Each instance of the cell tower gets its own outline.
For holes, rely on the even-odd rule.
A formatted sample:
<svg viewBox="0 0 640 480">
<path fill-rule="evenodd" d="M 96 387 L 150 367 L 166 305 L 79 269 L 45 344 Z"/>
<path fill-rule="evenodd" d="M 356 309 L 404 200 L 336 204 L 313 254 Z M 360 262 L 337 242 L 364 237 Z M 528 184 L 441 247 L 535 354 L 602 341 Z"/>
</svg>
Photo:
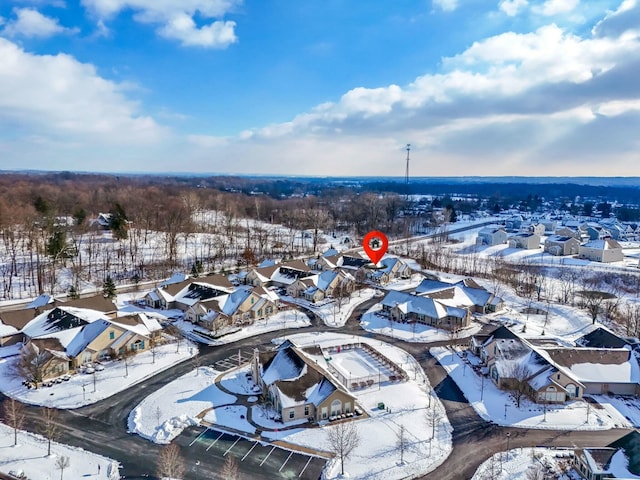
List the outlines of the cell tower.
<svg viewBox="0 0 640 480">
<path fill-rule="evenodd" d="M 409 174 L 410 148 L 411 144 L 407 144 L 406 147 L 407 154 L 406 161 L 405 183 L 407 187 L 409 183 Z"/>
</svg>

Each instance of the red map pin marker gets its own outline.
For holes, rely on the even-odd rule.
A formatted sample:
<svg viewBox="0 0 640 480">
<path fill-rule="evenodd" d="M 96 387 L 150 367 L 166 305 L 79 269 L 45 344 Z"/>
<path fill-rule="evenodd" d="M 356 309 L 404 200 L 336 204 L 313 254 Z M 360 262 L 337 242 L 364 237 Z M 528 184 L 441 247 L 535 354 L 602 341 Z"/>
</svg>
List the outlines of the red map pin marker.
<svg viewBox="0 0 640 480">
<path fill-rule="evenodd" d="M 388 247 L 388 240 L 384 233 L 377 231 L 371 231 L 365 235 L 362 244 L 365 252 L 374 265 L 380 261 L 386 252 Z"/>
</svg>

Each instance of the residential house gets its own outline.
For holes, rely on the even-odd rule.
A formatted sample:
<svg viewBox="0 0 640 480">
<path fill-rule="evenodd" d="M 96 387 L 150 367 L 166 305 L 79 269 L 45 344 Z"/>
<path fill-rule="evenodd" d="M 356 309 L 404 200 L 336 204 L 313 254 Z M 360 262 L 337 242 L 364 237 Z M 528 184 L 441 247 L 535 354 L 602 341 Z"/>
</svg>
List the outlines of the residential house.
<svg viewBox="0 0 640 480">
<path fill-rule="evenodd" d="M 288 296 L 297 297 L 302 297 L 311 302 L 317 302 L 329 297 L 333 296 L 334 290 L 339 287 L 343 288 L 345 293 L 349 294 L 353 291 L 353 287 L 355 279 L 352 275 L 343 271 L 323 271 L 322 273 L 298 280 L 287 287 L 286 291 Z"/>
<path fill-rule="evenodd" d="M 557 220 L 549 219 L 542 219 L 541 221 L 540 219 L 540 224 L 544 226 L 545 230 L 542 234 L 549 234 L 554 233 L 558 226 L 558 224 Z"/>
<path fill-rule="evenodd" d="M 576 255 L 579 253 L 580 241 L 572 236 L 567 236 L 551 235 L 545 240 L 544 247 L 544 252 L 557 256 Z"/>
<path fill-rule="evenodd" d="M 580 243 L 587 238 L 583 239 L 582 232 L 578 228 L 574 229 L 566 226 L 564 226 L 555 230 L 554 235 L 561 237 L 572 237 L 576 238 Z"/>
<path fill-rule="evenodd" d="M 478 233 L 476 240 L 476 245 L 491 246 L 499 245 L 507 243 L 507 234 L 505 228 L 502 226 L 497 225 L 493 225 L 482 228 Z"/>
<path fill-rule="evenodd" d="M 26 341 L 24 348 L 44 348 L 51 357 L 52 364 L 46 378 L 58 376 L 72 368 L 76 368 L 83 364 L 108 357 L 113 358 L 121 354 L 126 350 L 138 351 L 148 349 L 150 342 L 160 331 L 161 327 L 157 321 L 140 314 L 110 318 L 101 312 L 70 307 L 56 307 L 42 313 L 29 322 L 23 329 Z"/>
<path fill-rule="evenodd" d="M 145 296 L 144 301 L 147 306 L 164 310 L 173 309 L 179 309 L 186 312 L 187 309 L 198 302 L 213 298 L 217 296 L 228 294 L 234 290 L 233 284 L 225 277 L 218 274 L 208 276 L 195 278 L 187 278 L 186 280 L 170 283 L 164 282 Z"/>
<path fill-rule="evenodd" d="M 562 403 L 570 399 L 581 398 L 583 394 L 594 394 L 611 393 L 623 395 L 638 395 L 640 391 L 640 367 L 629 345 L 622 348 L 597 348 L 563 345 L 547 338 L 535 339 L 523 339 L 506 327 L 502 326 L 497 329 L 487 338 L 471 339 L 470 348 L 475 352 L 479 351 L 481 359 L 486 366 L 493 381 L 501 388 L 508 388 L 514 381 L 514 374 L 519 373 L 518 380 L 527 382 L 528 388 L 527 393 L 533 401 L 541 403 Z"/>
<path fill-rule="evenodd" d="M 508 244 L 510 248 L 535 249 L 539 248 L 541 239 L 539 235 L 534 233 L 518 233 L 510 236 L 508 240 Z"/>
<path fill-rule="evenodd" d="M 624 258 L 621 245 L 615 240 L 611 238 L 603 238 L 605 239 L 592 240 L 584 244 L 579 247 L 579 257 L 585 259 L 598 262 L 607 263 L 622 261 Z"/>
<path fill-rule="evenodd" d="M 416 295 L 411 293 L 391 290 L 385 296 L 380 303 L 382 307 L 382 313 L 395 321 L 399 321 L 405 323 L 420 323 L 438 328 L 454 331 L 467 327 L 470 323 L 471 319 L 471 314 L 469 308 L 460 308 L 447 305 L 440 301 L 428 297 Z"/>
<path fill-rule="evenodd" d="M 66 374 L 69 370 L 70 363 L 58 339 L 54 338 L 45 338 L 39 339 L 29 340 L 22 348 L 21 354 L 27 356 L 28 359 L 31 356 L 38 356 L 41 367 L 41 381 L 53 378 Z"/>
<path fill-rule="evenodd" d="M 382 266 L 379 268 L 362 267 L 367 269 L 367 278 L 368 278 L 375 283 L 383 285 L 397 279 L 407 279 L 411 278 L 412 272 L 411 268 L 402 260 L 396 257 L 385 257 L 378 263 Z"/>
<path fill-rule="evenodd" d="M 248 285 L 269 287 L 273 286 L 285 288 L 301 278 L 305 278 L 313 274 L 309 266 L 299 260 L 291 261 L 266 267 L 253 269 L 245 276 L 245 281 Z"/>
<path fill-rule="evenodd" d="M 242 286 L 231 292 L 220 295 L 200 301 L 188 308 L 186 312 L 186 319 L 202 326 L 212 331 L 217 331 L 222 326 L 251 324 L 259 319 L 268 318 L 278 311 L 278 296 L 273 292 L 262 287 Z"/>
<path fill-rule="evenodd" d="M 596 240 L 611 237 L 611 232 L 600 224 L 593 222 L 587 222 L 582 224 L 581 228 L 585 231 L 587 236 L 588 236 L 589 240 Z"/>
<path fill-rule="evenodd" d="M 286 342 L 276 350 L 265 352 L 254 351 L 252 363 L 252 378 L 255 384 L 261 387 L 263 396 L 279 414 L 284 423 L 308 419 L 318 422 L 340 415 L 352 413 L 356 405 L 356 399 L 346 388 L 301 349 L 291 342 Z M 320 348 L 316 347 L 318 356 L 322 354 Z"/>
<path fill-rule="evenodd" d="M 511 217 L 505 221 L 505 226 L 506 230 L 511 231 L 518 231 L 524 221 L 523 216 L 518 214 Z"/>
<path fill-rule="evenodd" d="M 614 448 L 608 447 L 602 447 L 598 448 L 579 448 L 574 450 L 574 455 L 572 461 L 572 465 L 582 478 L 589 480 L 599 480 L 619 478 L 614 473 L 612 462 L 614 456 L 621 453 L 624 458 L 624 453 Z"/>
<path fill-rule="evenodd" d="M 24 336 L 22 329 L 37 315 L 37 311 L 34 309 L 25 309 L 0 312 L 0 347 L 23 342 Z"/>
<path fill-rule="evenodd" d="M 504 306 L 503 300 L 485 289 L 478 284 L 471 278 L 468 278 L 454 283 L 444 282 L 439 280 L 425 279 L 416 287 L 414 291 L 417 295 L 429 297 L 451 306 L 470 309 L 471 313 L 477 313 L 484 314 L 501 310 Z"/>
</svg>

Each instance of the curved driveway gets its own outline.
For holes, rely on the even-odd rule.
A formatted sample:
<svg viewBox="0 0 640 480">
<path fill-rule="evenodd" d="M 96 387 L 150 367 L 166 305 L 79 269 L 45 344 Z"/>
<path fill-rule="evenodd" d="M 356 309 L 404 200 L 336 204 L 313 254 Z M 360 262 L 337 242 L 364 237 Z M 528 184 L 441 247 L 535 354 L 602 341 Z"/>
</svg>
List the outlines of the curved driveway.
<svg viewBox="0 0 640 480">
<path fill-rule="evenodd" d="M 623 436 L 629 430 L 619 430 L 576 432 L 507 428 L 498 426 L 480 418 L 466 401 L 462 393 L 442 368 L 428 352 L 428 345 L 414 344 L 369 333 L 368 336 L 396 345 L 408 351 L 419 361 L 443 403 L 453 428 L 453 451 L 441 467 L 422 477 L 426 479 L 455 480 L 471 478 L 477 467 L 493 453 L 506 449 L 506 433 L 511 431 L 510 442 L 511 447 L 528 447 L 538 445 L 561 446 L 603 446 Z M 136 435 L 126 433 L 128 413 L 150 393 L 194 368 L 190 361 L 185 361 L 161 373 L 110 398 L 73 411 L 59 411 L 60 441 L 86 449 L 118 460 L 124 466 L 121 472 L 126 479 L 152 478 L 160 447 Z M 269 346 L 273 338 L 303 331 L 326 331 L 337 330 L 348 334 L 359 335 L 363 333 L 359 326 L 359 318 L 377 299 L 373 298 L 354 310 L 346 326 L 339 329 L 319 325 L 313 316 L 311 327 L 273 332 L 235 342 L 226 346 L 212 347 L 201 346 L 202 365 L 212 364 L 233 354 L 240 348 L 246 351 L 258 346 Z M 199 457 L 198 477 L 202 479 L 218 479 L 222 459 L 213 457 Z M 41 408 L 27 407 L 27 429 L 36 432 Z M 263 470 L 249 470 L 241 463 L 242 472 L 253 479 L 274 478 Z M 196 461 L 190 448 L 182 448 L 187 464 L 192 466 Z M 189 469 L 185 479 L 195 479 L 195 473 Z"/>
</svg>

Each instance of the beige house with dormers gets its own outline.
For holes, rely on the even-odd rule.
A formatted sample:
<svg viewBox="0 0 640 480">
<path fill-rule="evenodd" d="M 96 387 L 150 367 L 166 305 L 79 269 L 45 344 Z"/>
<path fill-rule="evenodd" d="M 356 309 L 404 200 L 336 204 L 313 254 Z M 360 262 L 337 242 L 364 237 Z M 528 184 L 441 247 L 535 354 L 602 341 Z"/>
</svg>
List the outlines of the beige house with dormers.
<svg viewBox="0 0 640 480">
<path fill-rule="evenodd" d="M 267 352 L 254 351 L 251 374 L 253 382 L 261 387 L 263 400 L 272 406 L 280 415 L 283 423 L 305 420 L 320 422 L 340 415 L 353 413 L 356 405 L 356 398 L 342 385 L 320 366 L 301 349 L 291 342 L 287 341 L 275 350 Z M 322 355 L 320 347 L 316 346 L 317 354 Z"/>
</svg>

